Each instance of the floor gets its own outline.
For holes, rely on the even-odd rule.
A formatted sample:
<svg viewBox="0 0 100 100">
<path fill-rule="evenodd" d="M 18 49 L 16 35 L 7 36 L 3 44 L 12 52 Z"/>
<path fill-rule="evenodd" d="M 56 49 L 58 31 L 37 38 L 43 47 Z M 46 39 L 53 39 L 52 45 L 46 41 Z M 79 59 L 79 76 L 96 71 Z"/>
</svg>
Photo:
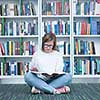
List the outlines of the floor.
<svg viewBox="0 0 100 100">
<path fill-rule="evenodd" d="M 31 94 L 30 89 L 26 84 L 0 84 L 0 100 L 100 100 L 100 85 L 99 83 L 87 84 L 88 83 L 81 84 L 77 83 L 79 84 L 72 84 L 70 85 L 71 91 L 70 93 L 64 94 L 59 94 L 61 95 L 57 94 L 56 95 L 50 94 Z"/>
</svg>

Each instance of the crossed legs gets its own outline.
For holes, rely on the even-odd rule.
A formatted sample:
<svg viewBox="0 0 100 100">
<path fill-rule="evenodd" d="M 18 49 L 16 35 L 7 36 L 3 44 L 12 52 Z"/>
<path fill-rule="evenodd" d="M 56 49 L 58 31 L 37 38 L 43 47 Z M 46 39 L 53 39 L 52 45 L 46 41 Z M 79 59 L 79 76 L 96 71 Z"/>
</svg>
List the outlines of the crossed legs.
<svg viewBox="0 0 100 100">
<path fill-rule="evenodd" d="M 72 79 L 70 74 L 66 73 L 67 74 L 59 75 L 58 77 L 50 79 L 51 80 L 44 80 L 40 78 L 36 75 L 30 72 L 26 73 L 24 77 L 25 81 L 29 86 L 34 87 L 44 92 L 51 93 L 53 93 L 54 89 L 57 88 L 68 85 L 71 81 L 71 79 Z"/>
</svg>

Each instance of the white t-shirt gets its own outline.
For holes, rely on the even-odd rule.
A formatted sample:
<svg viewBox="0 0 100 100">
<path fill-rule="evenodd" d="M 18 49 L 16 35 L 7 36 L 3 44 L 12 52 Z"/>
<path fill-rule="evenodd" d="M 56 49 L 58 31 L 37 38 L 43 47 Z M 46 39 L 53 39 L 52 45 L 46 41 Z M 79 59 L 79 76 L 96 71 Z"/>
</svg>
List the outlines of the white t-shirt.
<svg viewBox="0 0 100 100">
<path fill-rule="evenodd" d="M 35 52 L 32 58 L 32 60 L 29 65 L 29 68 L 34 67 L 36 67 L 37 68 L 39 72 L 45 72 L 49 74 L 51 74 L 55 72 L 62 72 L 63 70 L 64 63 L 63 62 L 63 57 L 62 56 L 58 51 L 54 50 L 54 51 L 50 53 L 46 53 L 40 50 L 36 52 Z"/>
</svg>

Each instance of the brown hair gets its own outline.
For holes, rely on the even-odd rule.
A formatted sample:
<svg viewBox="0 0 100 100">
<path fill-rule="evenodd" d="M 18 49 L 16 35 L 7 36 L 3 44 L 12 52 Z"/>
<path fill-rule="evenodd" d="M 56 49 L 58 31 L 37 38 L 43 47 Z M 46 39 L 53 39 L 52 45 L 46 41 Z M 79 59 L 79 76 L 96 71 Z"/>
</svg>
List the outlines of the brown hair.
<svg viewBox="0 0 100 100">
<path fill-rule="evenodd" d="M 51 33 L 47 33 L 43 36 L 42 41 L 42 49 L 44 52 L 44 43 L 47 42 L 52 41 L 53 39 L 54 43 L 53 48 L 51 49 L 56 50 L 56 38 L 55 34 Z"/>
</svg>

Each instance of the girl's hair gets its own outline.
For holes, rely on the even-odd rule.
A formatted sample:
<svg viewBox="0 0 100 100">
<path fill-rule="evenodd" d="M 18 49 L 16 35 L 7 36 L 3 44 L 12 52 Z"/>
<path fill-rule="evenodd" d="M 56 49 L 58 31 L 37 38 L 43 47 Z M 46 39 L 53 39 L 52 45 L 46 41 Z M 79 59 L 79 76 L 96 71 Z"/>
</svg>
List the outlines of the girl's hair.
<svg viewBox="0 0 100 100">
<path fill-rule="evenodd" d="M 53 39 L 54 44 L 52 49 L 55 50 L 56 50 L 56 37 L 54 33 L 47 33 L 43 36 L 42 41 L 42 49 L 44 52 L 44 43 L 47 42 L 52 41 Z"/>
</svg>

